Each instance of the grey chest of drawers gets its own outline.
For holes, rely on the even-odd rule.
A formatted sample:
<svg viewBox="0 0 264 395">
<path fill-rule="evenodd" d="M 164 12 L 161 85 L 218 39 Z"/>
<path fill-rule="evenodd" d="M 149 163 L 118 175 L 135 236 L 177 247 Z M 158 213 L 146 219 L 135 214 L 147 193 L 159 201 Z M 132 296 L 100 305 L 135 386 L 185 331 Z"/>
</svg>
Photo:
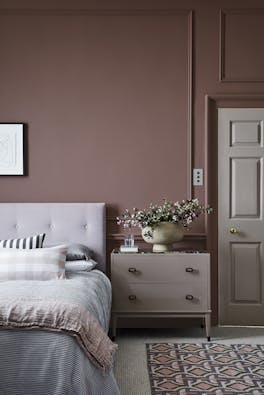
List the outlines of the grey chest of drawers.
<svg viewBox="0 0 264 395">
<path fill-rule="evenodd" d="M 111 277 L 113 292 L 112 321 L 112 331 L 113 337 L 115 337 L 119 317 L 200 317 L 204 319 L 207 339 L 210 340 L 210 323 L 211 319 L 210 292 L 210 255 L 207 253 L 187 253 L 183 252 L 155 253 L 125 253 L 113 252 L 111 255 Z"/>
</svg>

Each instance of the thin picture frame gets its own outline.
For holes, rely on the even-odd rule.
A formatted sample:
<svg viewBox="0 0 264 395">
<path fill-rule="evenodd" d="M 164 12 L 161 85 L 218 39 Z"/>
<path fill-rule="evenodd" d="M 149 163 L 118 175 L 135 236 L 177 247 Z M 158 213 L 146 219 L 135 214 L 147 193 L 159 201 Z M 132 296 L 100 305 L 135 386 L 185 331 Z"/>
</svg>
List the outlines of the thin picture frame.
<svg viewBox="0 0 264 395">
<path fill-rule="evenodd" d="M 24 175 L 24 123 L 5 123 L 1 122 L 0 125 L 0 176 L 2 175 L 6 176 L 11 175 L 21 176 Z"/>
</svg>

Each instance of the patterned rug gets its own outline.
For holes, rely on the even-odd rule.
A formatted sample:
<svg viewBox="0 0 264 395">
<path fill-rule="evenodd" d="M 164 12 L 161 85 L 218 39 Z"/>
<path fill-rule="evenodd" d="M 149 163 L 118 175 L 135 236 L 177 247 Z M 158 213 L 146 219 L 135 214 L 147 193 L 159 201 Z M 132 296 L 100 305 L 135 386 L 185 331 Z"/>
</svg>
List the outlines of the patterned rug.
<svg viewBox="0 0 264 395">
<path fill-rule="evenodd" d="M 209 394 L 220 395 L 248 394 L 253 395 L 264 395 L 264 345 L 244 345 L 246 344 L 229 345 L 210 343 L 191 344 L 191 343 L 178 344 L 170 343 L 153 343 L 151 344 L 146 344 L 148 367 L 152 395 L 205 395 Z"/>
</svg>

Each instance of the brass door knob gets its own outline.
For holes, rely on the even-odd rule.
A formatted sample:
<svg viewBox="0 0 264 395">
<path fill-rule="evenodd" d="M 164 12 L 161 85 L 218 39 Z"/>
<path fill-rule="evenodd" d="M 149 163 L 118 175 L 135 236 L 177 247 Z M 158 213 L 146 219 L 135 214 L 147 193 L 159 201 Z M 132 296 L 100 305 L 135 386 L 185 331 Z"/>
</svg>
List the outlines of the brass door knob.
<svg viewBox="0 0 264 395">
<path fill-rule="evenodd" d="M 230 233 L 233 234 L 239 233 L 238 232 L 237 228 L 233 227 L 230 228 Z"/>
<path fill-rule="evenodd" d="M 137 269 L 133 267 L 129 267 L 128 270 L 128 272 L 135 274 L 139 273 L 138 272 L 138 270 Z"/>
</svg>

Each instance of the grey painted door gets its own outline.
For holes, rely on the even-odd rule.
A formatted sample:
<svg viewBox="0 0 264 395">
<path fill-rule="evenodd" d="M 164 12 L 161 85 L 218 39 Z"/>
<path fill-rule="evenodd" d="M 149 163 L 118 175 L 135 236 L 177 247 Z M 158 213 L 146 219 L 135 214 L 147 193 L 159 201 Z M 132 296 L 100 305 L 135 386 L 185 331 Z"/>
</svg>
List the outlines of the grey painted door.
<svg viewBox="0 0 264 395">
<path fill-rule="evenodd" d="M 264 297 L 263 293 L 264 275 L 263 248 L 264 232 L 263 209 L 263 166 L 264 154 L 263 137 L 264 109 L 248 109 L 218 109 L 218 216 L 219 222 L 218 235 L 219 299 L 220 325 L 264 325 Z"/>
</svg>

